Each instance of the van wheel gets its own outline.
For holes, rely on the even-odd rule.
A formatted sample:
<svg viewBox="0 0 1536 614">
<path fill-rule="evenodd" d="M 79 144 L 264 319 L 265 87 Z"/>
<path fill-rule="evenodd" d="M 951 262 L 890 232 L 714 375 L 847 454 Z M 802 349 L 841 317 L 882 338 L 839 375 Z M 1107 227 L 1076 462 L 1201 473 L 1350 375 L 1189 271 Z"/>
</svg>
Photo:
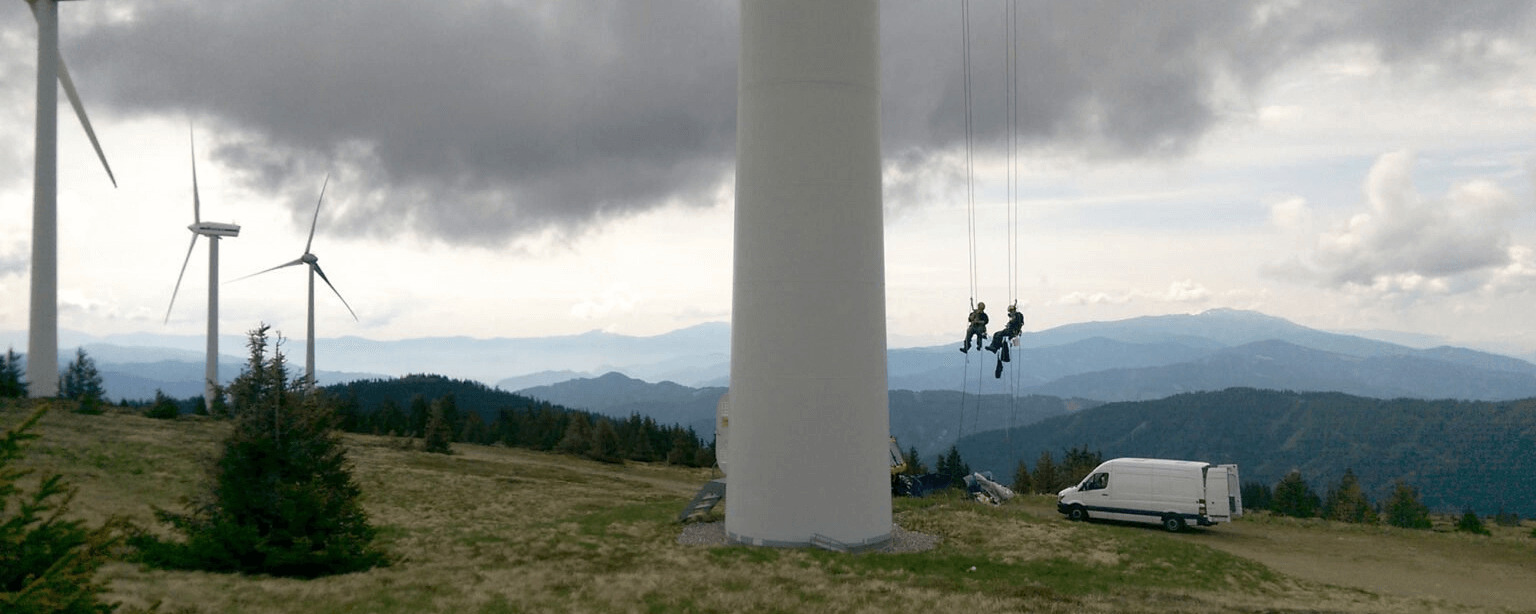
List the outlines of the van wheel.
<svg viewBox="0 0 1536 614">
<path fill-rule="evenodd" d="M 1073 521 L 1084 521 L 1088 520 L 1089 516 L 1086 510 L 1080 506 L 1073 506 L 1068 513 L 1068 518 Z"/>
<path fill-rule="evenodd" d="M 1175 516 L 1167 516 L 1163 518 L 1162 523 L 1163 528 L 1170 532 L 1179 532 L 1185 528 L 1185 523 L 1182 518 Z"/>
</svg>

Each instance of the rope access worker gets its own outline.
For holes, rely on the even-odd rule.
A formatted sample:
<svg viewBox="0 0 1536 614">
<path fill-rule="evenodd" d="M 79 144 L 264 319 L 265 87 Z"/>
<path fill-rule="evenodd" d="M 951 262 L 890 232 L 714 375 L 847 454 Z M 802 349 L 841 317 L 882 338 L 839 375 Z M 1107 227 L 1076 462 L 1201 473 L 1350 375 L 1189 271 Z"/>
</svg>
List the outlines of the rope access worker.
<svg viewBox="0 0 1536 614">
<path fill-rule="evenodd" d="M 1004 328 L 996 332 L 992 338 L 991 343 L 985 349 L 996 354 L 1000 348 L 1001 352 L 995 371 L 995 378 L 1001 378 L 1002 363 L 1010 361 L 1009 341 L 1017 339 L 1021 333 L 1024 322 L 1022 314 L 1017 310 L 1016 305 L 1009 305 L 1008 310 L 1008 321 Z"/>
<path fill-rule="evenodd" d="M 968 318 L 968 326 L 963 346 L 960 351 L 967 354 L 971 346 L 973 336 L 976 340 L 976 346 L 978 350 L 983 348 L 986 338 L 986 329 L 989 319 L 985 311 L 985 302 L 978 302 Z"/>
</svg>

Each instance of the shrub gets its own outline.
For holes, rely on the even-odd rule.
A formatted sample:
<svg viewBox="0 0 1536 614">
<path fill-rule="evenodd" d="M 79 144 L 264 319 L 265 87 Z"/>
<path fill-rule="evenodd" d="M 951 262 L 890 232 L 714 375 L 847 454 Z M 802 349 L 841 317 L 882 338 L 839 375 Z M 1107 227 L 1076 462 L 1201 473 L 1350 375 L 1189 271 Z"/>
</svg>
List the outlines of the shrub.
<svg viewBox="0 0 1536 614">
<path fill-rule="evenodd" d="M 212 477 L 206 491 L 189 503 L 185 514 L 157 510 L 157 516 L 186 538 L 184 542 L 168 542 L 145 534 L 134 539 L 146 563 L 173 568 L 310 577 L 361 570 L 384 563 L 384 556 L 372 544 L 374 533 L 359 502 L 360 489 L 353 480 L 342 443 L 334 427 L 334 413 L 321 396 L 309 392 L 302 379 L 289 381 L 284 357 L 279 348 L 267 359 L 266 325 L 250 332 L 251 359 L 247 370 L 229 386 L 235 412 L 234 425 L 211 469 Z"/>
<path fill-rule="evenodd" d="M 143 413 L 147 417 L 157 419 L 176 419 L 179 415 L 179 407 L 176 401 L 157 389 L 155 395 L 154 403 Z"/>
<path fill-rule="evenodd" d="M 46 476 L 31 493 L 23 490 L 17 482 L 31 472 L 12 468 L 12 462 L 22 458 L 23 443 L 38 436 L 30 432 L 46 411 L 45 407 L 38 410 L 20 424 L 7 430 L 0 442 L 0 547 L 0 610 L 9 614 L 54 613 L 83 614 L 112 612 L 114 605 L 101 603 L 100 598 L 106 587 L 95 579 L 96 571 L 107 558 L 107 549 L 117 541 L 117 520 L 98 528 L 89 530 L 81 521 L 62 519 L 74 494 L 59 475 Z"/>
<path fill-rule="evenodd" d="M 1459 532 L 1466 532 L 1481 535 L 1489 535 L 1491 534 L 1474 510 L 1466 508 L 1456 525 L 1455 530 Z"/>
</svg>

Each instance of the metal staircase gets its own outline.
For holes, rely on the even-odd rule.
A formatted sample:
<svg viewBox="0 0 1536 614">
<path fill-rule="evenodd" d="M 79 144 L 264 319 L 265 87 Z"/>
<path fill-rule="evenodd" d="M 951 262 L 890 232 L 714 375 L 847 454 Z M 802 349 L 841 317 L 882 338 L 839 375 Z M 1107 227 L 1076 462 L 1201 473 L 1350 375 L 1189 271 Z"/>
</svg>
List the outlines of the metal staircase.
<svg viewBox="0 0 1536 614">
<path fill-rule="evenodd" d="M 686 522 L 691 516 L 706 514 L 721 500 L 726 496 L 726 481 L 724 477 L 707 482 L 698 492 L 693 499 L 678 516 L 678 522 Z"/>
</svg>

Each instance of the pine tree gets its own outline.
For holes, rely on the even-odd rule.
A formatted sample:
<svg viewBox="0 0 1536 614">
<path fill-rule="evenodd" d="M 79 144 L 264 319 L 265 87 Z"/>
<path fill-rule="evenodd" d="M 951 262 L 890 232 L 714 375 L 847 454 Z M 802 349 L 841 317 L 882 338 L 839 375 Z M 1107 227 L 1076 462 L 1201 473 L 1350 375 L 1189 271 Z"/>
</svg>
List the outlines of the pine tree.
<svg viewBox="0 0 1536 614">
<path fill-rule="evenodd" d="M 964 462 L 956 446 L 952 445 L 948 452 L 937 459 L 935 473 L 948 478 L 952 486 L 961 486 L 965 477 L 969 476 L 972 472 L 968 464 Z"/>
<path fill-rule="evenodd" d="M 1065 481 L 1057 467 L 1052 456 L 1049 451 L 1043 451 L 1037 460 L 1033 476 L 1033 485 L 1036 492 L 1046 494 L 1055 494 L 1066 486 Z"/>
<path fill-rule="evenodd" d="M 619 441 L 617 433 L 609 419 L 599 418 L 593 431 L 592 446 L 587 456 L 594 460 L 611 463 L 623 463 L 619 451 Z"/>
<path fill-rule="evenodd" d="M 568 416 L 566 429 L 555 449 L 563 453 L 577 455 L 584 455 L 592 448 L 591 426 L 585 413 L 573 413 Z M 681 461 L 673 464 L 683 464 Z"/>
<path fill-rule="evenodd" d="M 157 516 L 186 538 L 185 542 L 167 542 L 147 533 L 132 540 L 147 562 L 166 567 L 298 577 L 313 577 L 366 569 L 385 562 L 382 554 L 372 543 L 374 532 L 359 502 L 360 489 L 352 477 L 342 441 L 335 428 L 335 414 L 318 395 L 308 394 L 303 379 L 289 380 L 285 358 L 279 347 L 267 358 L 267 325 L 249 332 L 250 366 L 230 387 L 236 421 L 211 469 L 212 479 L 202 494 L 190 501 L 185 514 L 157 510 Z"/>
<path fill-rule="evenodd" d="M 79 412 L 94 414 L 101 413 L 104 400 L 103 382 L 94 362 L 86 353 L 83 348 L 78 348 L 76 358 L 70 362 L 60 377 L 58 396 L 65 399 L 75 400 L 79 402 Z"/>
<path fill-rule="evenodd" d="M 1307 484 L 1298 471 L 1292 470 L 1278 482 L 1274 490 L 1274 504 L 1273 511 L 1279 514 L 1293 517 L 1306 518 L 1317 516 L 1321 502 L 1319 497 Z"/>
<path fill-rule="evenodd" d="M 1247 482 L 1242 485 L 1240 490 L 1242 499 L 1242 504 L 1245 509 L 1264 510 L 1271 509 L 1273 505 L 1273 491 L 1269 486 L 1260 482 Z"/>
<path fill-rule="evenodd" d="M 1371 503 L 1362 491 L 1357 478 L 1350 469 L 1347 468 L 1338 485 L 1328 492 L 1323 508 L 1323 517 L 1332 520 L 1351 523 L 1366 524 L 1377 524 L 1378 517 Z"/>
<path fill-rule="evenodd" d="M 28 388 L 24 378 L 24 370 L 19 356 L 15 353 L 13 348 L 9 348 L 4 356 L 0 356 L 0 398 L 23 398 L 27 396 Z"/>
<path fill-rule="evenodd" d="M 1402 480 L 1397 480 L 1394 487 L 1394 491 L 1383 507 L 1387 523 L 1394 526 L 1413 529 L 1429 529 L 1433 527 L 1428 508 L 1420 502 L 1419 495 L 1416 489 Z"/>
<path fill-rule="evenodd" d="M 1065 451 L 1062 464 L 1060 468 L 1062 482 L 1061 487 L 1079 483 L 1088 476 L 1090 472 L 1103 462 L 1102 453 L 1089 451 L 1086 446 L 1069 449 Z"/>
<path fill-rule="evenodd" d="M 96 529 L 89 529 L 81 521 L 62 518 L 75 492 L 57 475 L 45 477 L 29 492 L 21 487 L 30 471 L 16 469 L 12 463 L 22 458 L 25 442 L 39 437 L 30 431 L 47 411 L 44 406 L 18 425 L 7 429 L 0 441 L 0 610 L 9 614 L 55 613 L 78 614 L 111 613 L 115 605 L 99 602 L 107 586 L 95 578 L 97 570 L 107 560 L 107 551 L 117 541 L 118 521 L 114 520 Z"/>
<path fill-rule="evenodd" d="M 912 445 L 907 452 L 904 458 L 906 468 L 902 473 L 906 475 L 923 475 L 930 472 L 928 467 L 923 464 L 916 448 Z"/>
<path fill-rule="evenodd" d="M 421 437 L 424 435 L 426 423 L 430 412 L 430 404 L 423 395 L 417 394 L 412 397 L 409 408 L 409 436 L 414 437 Z"/>
<path fill-rule="evenodd" d="M 429 411 L 428 417 L 424 427 L 422 446 L 423 450 L 430 453 L 451 454 L 451 426 L 445 417 L 443 407 L 434 404 Z"/>
<path fill-rule="evenodd" d="M 1029 468 L 1022 458 L 1017 462 L 1011 487 L 1016 493 L 1025 494 L 1033 492 L 1033 480 Z"/>
</svg>

